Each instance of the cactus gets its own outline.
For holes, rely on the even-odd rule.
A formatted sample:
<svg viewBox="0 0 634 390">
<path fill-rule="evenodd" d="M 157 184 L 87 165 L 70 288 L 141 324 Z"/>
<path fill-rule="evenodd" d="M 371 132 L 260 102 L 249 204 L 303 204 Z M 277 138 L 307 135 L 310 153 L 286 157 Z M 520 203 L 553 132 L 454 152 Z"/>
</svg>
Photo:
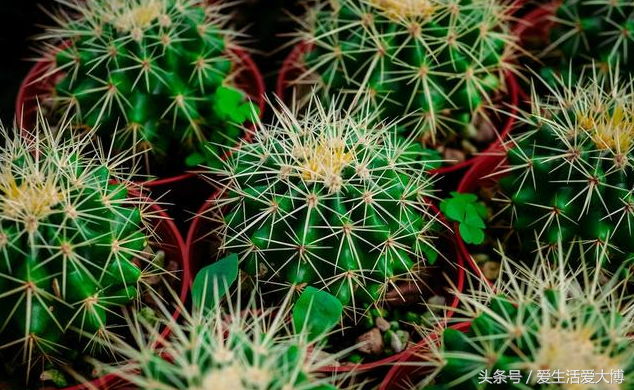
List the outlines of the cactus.
<svg viewBox="0 0 634 390">
<path fill-rule="evenodd" d="M 253 295 L 246 304 L 240 304 L 240 297 L 230 297 L 226 303 L 215 304 L 207 311 L 181 309 L 184 320 L 178 321 L 172 318 L 169 310 L 160 298 L 156 297 L 156 302 L 162 309 L 158 318 L 148 319 L 143 312 L 133 312 L 128 318 L 129 328 L 135 341 L 132 345 L 120 339 L 115 348 L 127 359 L 128 363 L 101 367 L 107 372 L 118 375 L 142 390 L 200 390 L 204 389 L 231 390 L 336 390 L 336 378 L 318 378 L 313 371 L 333 363 L 332 357 L 321 352 L 318 339 L 312 344 L 306 331 L 292 332 L 286 321 L 290 299 L 289 294 L 280 307 L 259 310 Z M 168 339 L 162 335 L 163 327 L 169 327 L 171 334 Z"/>
<path fill-rule="evenodd" d="M 634 389 L 634 345 L 631 335 L 634 330 L 634 307 L 630 296 L 626 294 L 626 282 L 617 276 L 603 280 L 595 270 L 604 260 L 605 252 L 598 252 L 596 257 L 569 262 L 579 250 L 573 246 L 560 248 L 558 265 L 552 268 L 546 256 L 538 255 L 532 267 L 514 263 L 505 258 L 502 262 L 502 275 L 494 288 L 485 285 L 478 290 L 458 294 L 464 310 L 463 316 L 455 321 L 471 321 L 470 329 L 464 333 L 456 329 L 448 328 L 443 331 L 440 345 L 432 347 L 432 374 L 414 388 L 430 390 L 459 389 L 463 390 L 506 389 Z M 575 266 L 579 263 L 593 266 Z"/>
<path fill-rule="evenodd" d="M 400 118 L 405 116 L 409 119 L 401 123 L 399 133 L 419 137 L 425 146 L 441 149 L 443 145 L 471 152 L 475 151 L 473 144 L 495 141 L 494 133 L 489 140 L 479 139 L 478 128 L 491 120 L 488 109 L 494 102 L 497 92 L 505 89 L 505 72 L 513 71 L 514 39 L 509 30 L 510 6 L 496 0 L 426 0 L 422 1 L 368 0 L 336 0 L 319 2 L 310 9 L 298 38 L 313 47 L 304 57 L 308 69 L 295 82 L 300 83 L 316 83 L 322 87 L 326 96 L 344 93 L 353 101 L 367 96 L 381 108 L 383 118 Z"/>
<path fill-rule="evenodd" d="M 591 66 L 594 62 L 606 72 L 618 64 L 623 72 L 629 74 L 634 68 L 634 59 L 632 55 L 634 44 L 632 37 L 634 30 L 634 6 L 626 2 L 614 2 L 607 0 L 565 0 L 556 7 L 555 15 L 552 19 L 554 24 L 549 33 L 551 43 L 542 55 L 547 58 L 554 57 L 546 62 L 551 65 L 542 70 L 542 76 L 554 82 L 553 75 L 560 72 L 564 77 L 575 76 L 585 67 Z"/>
<path fill-rule="evenodd" d="M 287 286 L 301 287 L 307 285 L 326 290 L 340 299 L 349 313 L 380 303 L 386 291 L 402 281 L 417 281 L 419 268 L 434 263 L 438 255 L 434 246 L 434 236 L 439 230 L 436 216 L 425 199 L 433 194 L 433 179 L 424 170 L 438 166 L 438 161 L 412 161 L 411 156 L 423 153 L 419 143 L 398 143 L 392 130 L 395 125 L 388 123 L 378 126 L 369 106 L 357 117 L 338 109 L 335 104 L 326 109 L 315 96 L 305 108 L 305 114 L 300 116 L 285 107 L 276 110 L 274 124 L 267 126 L 260 124 L 255 134 L 254 142 L 233 150 L 223 169 L 211 169 L 212 179 L 222 191 L 209 207 L 213 218 L 221 223 L 217 233 L 222 240 L 222 249 L 240 254 L 241 269 L 253 277 L 265 291 L 283 290 Z"/>
<path fill-rule="evenodd" d="M 123 159 L 107 160 L 99 149 L 93 147 L 88 136 L 68 141 L 53 133 L 40 116 L 34 135 L 10 137 L 5 130 L 0 131 L 7 144 L 0 151 L 0 329 L 0 355 L 10 373 L 9 378 L 17 378 L 16 373 L 25 372 L 26 387 L 37 380 L 42 368 L 48 370 L 40 379 L 61 374 L 61 368 L 75 362 L 79 364 L 83 356 L 109 352 L 96 341 L 107 341 L 122 321 L 117 308 L 139 304 L 140 289 L 145 273 L 140 267 L 152 255 L 146 248 L 151 231 L 145 225 L 147 202 L 131 197 L 128 178 L 117 170 Z M 60 125 L 62 131 L 69 127 L 67 123 Z"/>
<path fill-rule="evenodd" d="M 583 78 L 578 84 L 569 84 L 559 79 L 558 86 L 550 87 L 550 97 L 540 98 L 535 94 L 533 98 L 533 112 L 524 114 L 522 121 L 528 130 L 508 143 L 508 166 L 497 171 L 506 175 L 500 181 L 503 218 L 517 234 L 512 236 L 518 238 L 521 249 L 526 252 L 539 248 L 556 248 L 560 239 L 564 244 L 579 241 L 587 251 L 606 243 L 610 246 L 606 268 L 614 270 L 624 262 L 630 263 L 634 249 L 631 233 L 631 227 L 634 209 L 631 196 L 634 185 L 631 159 L 634 146 L 632 139 L 634 132 L 634 83 L 622 82 L 615 70 L 610 77 L 601 76 L 597 70 L 593 75 Z"/>
<path fill-rule="evenodd" d="M 166 175 L 182 171 L 185 166 L 217 163 L 213 154 L 207 153 L 207 148 L 216 148 L 216 144 L 236 144 L 243 131 L 241 127 L 257 110 L 245 100 L 245 94 L 230 85 L 238 58 L 229 49 L 239 33 L 230 29 L 222 5 L 209 5 L 203 0 L 81 0 L 59 1 L 72 11 L 62 12 L 55 19 L 58 25 L 47 30 L 43 37 L 49 45 L 61 45 L 62 49 L 52 48 L 56 54 L 54 71 L 65 74 L 56 84 L 55 106 L 62 112 L 69 109 L 76 115 L 75 129 L 97 128 L 97 134 L 107 140 L 113 139 L 116 150 L 135 150 L 137 158 L 143 158 L 146 173 Z M 150 156 L 138 156 L 149 150 Z"/>
</svg>

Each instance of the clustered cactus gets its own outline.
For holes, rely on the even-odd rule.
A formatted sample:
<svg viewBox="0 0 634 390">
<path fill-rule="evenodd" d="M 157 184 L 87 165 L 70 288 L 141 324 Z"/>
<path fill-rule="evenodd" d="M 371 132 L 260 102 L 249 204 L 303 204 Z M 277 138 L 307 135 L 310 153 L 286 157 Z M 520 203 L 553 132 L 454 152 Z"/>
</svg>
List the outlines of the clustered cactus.
<svg viewBox="0 0 634 390">
<path fill-rule="evenodd" d="M 258 126 L 254 141 L 234 150 L 222 169 L 212 170 L 221 193 L 212 204 L 211 211 L 220 222 L 219 235 L 222 239 L 222 251 L 240 253 L 242 269 L 254 277 L 263 288 L 273 291 L 292 286 L 310 285 L 330 292 L 355 313 L 380 302 L 387 291 L 402 281 L 417 282 L 420 267 L 434 263 L 438 256 L 434 239 L 439 230 L 439 222 L 427 199 L 433 194 L 433 178 L 424 171 L 438 165 L 438 161 L 411 161 L 420 145 L 397 141 L 391 129 L 395 125 L 387 123 L 382 127 L 376 125 L 370 112 L 357 118 L 332 106 L 325 108 L 315 97 L 301 116 L 284 107 L 276 111 L 275 124 Z"/>
<path fill-rule="evenodd" d="M 550 266 L 546 257 L 538 256 L 532 267 L 516 264 L 505 258 L 502 265 L 503 272 L 495 286 L 458 294 L 464 310 L 461 321 L 470 321 L 470 329 L 464 333 L 452 327 L 443 331 L 439 346 L 433 346 L 432 373 L 415 388 L 429 390 L 460 389 L 470 390 L 497 389 L 632 389 L 634 385 L 634 344 L 630 336 L 634 330 L 634 308 L 631 299 L 625 297 L 626 282 L 615 277 L 604 280 L 588 266 L 601 267 L 603 252 L 580 261 L 570 261 L 577 251 L 572 245 L 559 250 L 559 264 L 555 267 Z M 589 264 L 578 268 L 577 263 Z"/>
<path fill-rule="evenodd" d="M 323 87 L 325 96 L 347 95 L 352 102 L 369 98 L 382 113 L 382 118 L 407 118 L 398 129 L 399 134 L 419 136 L 423 145 L 443 150 L 443 146 L 454 146 L 471 153 L 481 146 L 496 139 L 482 139 L 477 127 L 484 126 L 492 119 L 489 115 L 497 93 L 506 89 L 505 72 L 513 72 L 514 38 L 510 32 L 511 7 L 504 2 L 493 0 L 410 0 L 406 1 L 384 0 L 339 0 L 317 2 L 310 9 L 299 38 L 312 47 L 304 58 L 307 69 L 295 82 L 300 83 L 315 83 Z"/>
<path fill-rule="evenodd" d="M 320 379 L 314 372 L 319 368 L 332 363 L 332 357 L 322 354 L 318 346 L 312 348 L 306 331 L 293 332 L 284 318 L 289 315 L 289 298 L 280 306 L 259 311 L 253 296 L 246 304 L 239 304 L 239 298 L 230 298 L 229 302 L 213 307 L 212 311 L 188 311 L 182 308 L 183 320 L 178 321 L 172 318 L 169 309 L 157 298 L 157 302 L 163 309 L 158 319 L 149 320 L 138 313 L 128 316 L 128 324 L 135 341 L 132 345 L 122 340 L 115 344 L 117 351 L 128 358 L 127 364 L 105 366 L 108 372 L 117 374 L 142 390 L 332 390 L 337 390 L 335 378 L 326 376 Z M 172 331 L 170 337 L 164 338 L 162 330 L 164 326 Z"/>
<path fill-rule="evenodd" d="M 542 68 L 542 76 L 552 80 L 553 75 L 560 72 L 566 77 L 576 77 L 581 69 L 596 66 L 606 71 L 617 66 L 624 72 L 629 74 L 634 66 L 632 33 L 634 35 L 634 6 L 626 2 L 615 2 L 607 0 L 565 0 L 556 6 L 555 14 L 552 18 L 554 24 L 549 33 L 551 43 L 542 54 L 547 58 L 552 57 L 548 62 L 550 66 Z"/>
<path fill-rule="evenodd" d="M 498 172 L 508 175 L 500 180 L 504 210 L 503 214 L 517 233 L 521 248 L 527 252 L 537 249 L 556 248 L 560 239 L 566 245 L 571 242 L 581 242 L 586 251 L 606 243 L 610 246 L 606 267 L 613 270 L 630 261 L 634 251 L 631 228 L 633 213 L 631 194 L 634 187 L 631 158 L 634 147 L 632 140 L 634 133 L 634 86 L 633 82 L 622 83 L 617 75 L 608 78 L 595 74 L 573 85 L 560 81 L 559 86 L 551 88 L 551 97 L 541 98 L 535 95 L 532 102 L 533 112 L 526 115 L 522 120 L 529 130 L 515 137 L 508 145 L 508 167 L 501 168 Z"/>
<path fill-rule="evenodd" d="M 38 381 L 42 370 L 55 370 L 64 365 L 81 361 L 83 356 L 108 352 L 105 346 L 121 320 L 120 307 L 138 305 L 145 271 L 151 260 L 152 253 L 147 246 L 151 232 L 146 223 L 147 202 L 130 192 L 129 176 L 118 172 L 122 159 L 107 160 L 103 153 L 93 147 L 88 137 L 66 141 L 59 135 L 53 135 L 47 124 L 40 119 L 34 133 L 25 137 L 18 134 L 11 138 L 4 129 L 1 133 L 7 144 L 0 151 L 0 303 L 0 359 L 15 378 L 25 372 L 27 382 Z"/>
<path fill-rule="evenodd" d="M 183 169 L 186 165 L 215 164 L 217 156 L 208 150 L 217 148 L 217 144 L 235 144 L 243 133 L 242 127 L 257 111 L 246 99 L 245 93 L 233 86 L 233 74 L 239 61 L 232 49 L 238 33 L 228 27 L 228 17 L 223 14 L 224 5 L 209 5 L 204 0 L 59 0 L 67 8 L 55 18 L 58 26 L 48 29 L 43 37 L 49 45 L 57 45 L 54 72 L 64 73 L 56 85 L 55 105 L 62 113 L 69 109 L 75 116 L 75 129 L 97 129 L 97 134 L 107 140 L 113 139 L 116 150 L 134 150 L 145 167 L 145 173 L 168 175 Z M 140 155 L 149 151 L 150 155 Z"/>
</svg>

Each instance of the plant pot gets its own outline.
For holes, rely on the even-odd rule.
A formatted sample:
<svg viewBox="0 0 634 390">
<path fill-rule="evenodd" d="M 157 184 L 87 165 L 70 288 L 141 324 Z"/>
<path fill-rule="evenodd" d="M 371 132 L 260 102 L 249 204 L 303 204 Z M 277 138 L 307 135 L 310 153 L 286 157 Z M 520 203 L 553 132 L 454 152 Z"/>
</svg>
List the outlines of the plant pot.
<svg viewBox="0 0 634 390">
<path fill-rule="evenodd" d="M 276 84 L 276 94 L 283 101 L 289 100 L 289 94 L 293 93 L 294 81 L 307 71 L 303 58 L 306 54 L 312 50 L 312 44 L 308 42 L 302 42 L 295 46 L 283 63 Z M 499 132 L 497 140 L 489 145 L 486 149 L 479 152 L 478 154 L 485 155 L 496 149 L 507 139 L 515 124 L 515 115 L 520 102 L 521 90 L 515 75 L 508 70 L 505 75 L 508 92 L 503 102 L 510 107 L 510 112 L 501 119 L 502 123 L 497 126 Z M 481 157 L 477 155 L 469 158 L 464 161 L 453 165 L 445 166 L 432 170 L 430 173 L 443 177 L 449 174 L 460 172 L 472 166 Z M 458 176 L 455 181 L 459 180 Z"/>
<path fill-rule="evenodd" d="M 415 347 L 410 349 L 406 355 L 402 356 L 390 370 L 385 377 L 378 390 L 399 390 L 412 389 L 411 385 L 414 384 L 430 371 L 415 366 L 415 362 L 423 362 L 429 359 L 429 349 L 431 345 L 437 343 L 440 333 L 436 332 L 421 342 Z M 467 332 L 470 328 L 471 322 L 462 322 L 449 327 L 462 332 Z"/>
<path fill-rule="evenodd" d="M 153 229 L 161 242 L 153 242 L 152 246 L 159 248 L 166 252 L 166 259 L 178 262 L 181 266 L 180 285 L 179 298 L 184 304 L 187 300 L 192 281 L 192 275 L 190 271 L 190 262 L 184 241 L 176 226 L 172 220 L 158 204 L 154 203 L 134 189 L 129 191 L 131 197 L 147 202 L 151 204 L 149 211 L 152 215 Z M 93 380 L 87 383 L 82 383 L 62 389 L 54 389 L 57 390 L 92 390 L 97 389 L 102 390 L 121 389 L 127 382 L 112 373 Z M 167 326 L 160 335 L 165 339 L 169 336 L 170 330 Z M 173 314 L 173 318 L 176 319 L 180 316 L 180 310 L 176 310 Z"/>
<path fill-rule="evenodd" d="M 36 116 L 40 101 L 47 99 L 53 93 L 56 83 L 62 75 L 58 72 L 54 72 L 55 64 L 55 53 L 49 53 L 33 66 L 22 82 L 16 100 L 16 122 L 21 131 L 32 128 L 36 122 Z M 235 74 L 236 84 L 247 93 L 259 108 L 261 117 L 265 109 L 265 87 L 263 79 L 256 65 L 248 53 L 238 48 L 231 48 L 230 51 L 232 56 L 238 59 L 240 66 Z M 189 172 L 174 176 L 160 178 L 139 182 L 144 188 L 163 194 L 168 190 L 178 188 L 186 181 L 197 180 L 197 173 Z M 192 192 L 188 190 L 184 197 L 180 196 L 171 196 L 178 200 L 192 196 Z M 243 138 L 246 142 L 250 141 L 253 132 L 246 132 Z M 210 191 L 200 200 L 201 202 L 209 196 Z M 200 202 L 195 205 L 196 209 Z"/>
<path fill-rule="evenodd" d="M 211 203 L 220 193 L 216 191 L 193 219 L 188 232 L 186 240 L 187 251 L 191 262 L 191 271 L 193 276 L 203 267 L 213 262 L 217 256 L 220 241 L 215 233 L 218 226 L 217 222 L 205 216 L 210 208 Z M 343 363 L 339 366 L 323 367 L 318 371 L 325 374 L 354 372 L 354 374 L 362 374 L 386 367 L 401 359 L 409 353 L 409 349 L 382 359 L 362 364 Z M 457 288 L 462 291 L 464 287 L 466 278 L 465 265 L 465 260 L 457 249 L 456 243 L 452 235 L 448 240 L 448 247 L 456 251 L 454 255 L 456 262 L 451 267 L 447 266 L 444 270 L 448 272 L 455 272 L 452 278 Z M 459 301 L 458 297 L 446 295 L 447 301 L 453 309 L 457 308 Z M 440 212 L 432 203 L 431 207 L 434 212 L 438 213 L 441 221 L 446 224 Z M 453 311 L 448 311 L 445 316 L 449 318 L 453 315 Z"/>
</svg>

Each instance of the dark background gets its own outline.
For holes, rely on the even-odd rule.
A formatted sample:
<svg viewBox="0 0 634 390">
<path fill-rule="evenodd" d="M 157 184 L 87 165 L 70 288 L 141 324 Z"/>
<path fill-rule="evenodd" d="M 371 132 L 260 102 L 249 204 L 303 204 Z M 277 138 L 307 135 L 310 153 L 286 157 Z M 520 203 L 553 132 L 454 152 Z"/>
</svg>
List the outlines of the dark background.
<svg viewBox="0 0 634 390">
<path fill-rule="evenodd" d="M 7 127 L 13 123 L 15 98 L 21 81 L 32 65 L 27 59 L 35 57 L 33 36 L 41 32 L 41 25 L 50 24 L 48 18 L 39 5 L 49 8 L 57 6 L 55 0 L 0 0 L 0 55 L 0 119 Z M 302 9 L 296 0 L 243 0 L 242 4 L 236 6 L 236 22 L 241 26 L 247 28 L 252 40 L 250 46 L 262 53 L 272 53 L 284 43 L 284 39 L 279 37 L 281 33 L 294 31 L 295 27 L 283 10 L 287 10 L 298 15 Z M 253 56 L 266 79 L 269 92 L 273 89 L 277 72 L 289 49 L 266 55 L 255 53 Z"/>
</svg>

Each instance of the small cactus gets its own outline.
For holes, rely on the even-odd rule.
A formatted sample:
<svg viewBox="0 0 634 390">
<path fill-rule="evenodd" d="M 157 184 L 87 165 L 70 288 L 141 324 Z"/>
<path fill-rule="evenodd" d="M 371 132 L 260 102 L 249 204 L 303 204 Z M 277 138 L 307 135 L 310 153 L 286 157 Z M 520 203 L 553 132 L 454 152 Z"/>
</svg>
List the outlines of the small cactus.
<svg viewBox="0 0 634 390">
<path fill-rule="evenodd" d="M 37 381 L 41 368 L 54 370 L 104 350 L 96 340 L 107 340 L 121 322 L 119 307 L 138 304 L 144 272 L 141 267 L 149 264 L 152 253 L 146 248 L 151 230 L 144 224 L 147 202 L 132 197 L 127 176 L 117 171 L 123 159 L 107 160 L 101 151 L 94 148 L 88 136 L 67 141 L 53 133 L 40 116 L 34 135 L 10 137 L 5 130 L 0 131 L 7 145 L 0 149 L 0 319 L 0 352 L 12 379 L 22 372 L 26 373 L 26 387 Z M 62 131 L 69 124 L 61 124 Z"/>
<path fill-rule="evenodd" d="M 580 253 L 573 245 L 559 250 L 557 266 L 552 267 L 546 257 L 538 255 L 532 267 L 514 263 L 504 257 L 502 264 L 502 274 L 494 288 L 484 284 L 479 290 L 457 293 L 465 312 L 455 321 L 470 321 L 470 329 L 464 333 L 456 329 L 448 328 L 443 331 L 440 345 L 432 347 L 432 374 L 414 389 L 436 390 L 455 389 L 467 390 L 503 389 L 556 389 L 569 390 L 586 388 L 596 390 L 621 389 L 634 389 L 634 344 L 631 337 L 634 327 L 634 306 L 630 297 L 626 295 L 625 281 L 616 276 L 603 280 L 593 268 L 601 266 L 605 252 L 598 252 L 596 257 L 570 262 L 575 253 Z M 578 263 L 589 264 L 578 267 Z"/>
<path fill-rule="evenodd" d="M 302 22 L 304 26 L 298 38 L 313 47 L 304 57 L 308 70 L 295 83 L 315 83 L 323 88 L 325 96 L 347 95 L 353 101 L 368 97 L 382 110 L 382 118 L 393 119 L 407 117 L 398 130 L 401 134 L 418 136 L 425 146 L 438 147 L 445 145 L 468 150 L 461 141 L 478 142 L 478 127 L 489 120 L 487 113 L 494 102 L 496 93 L 505 89 L 505 72 L 513 71 L 514 39 L 510 32 L 510 6 L 498 0 L 410 0 L 406 1 L 386 0 L 338 0 L 316 2 Z"/>
<path fill-rule="evenodd" d="M 554 25 L 549 30 L 550 39 L 551 43 L 542 55 L 547 58 L 555 58 L 546 62 L 552 66 L 547 67 L 542 70 L 542 76 L 554 82 L 553 75 L 560 72 L 565 77 L 574 77 L 585 67 L 589 67 L 595 64 L 607 72 L 611 68 L 620 65 L 620 70 L 628 74 L 634 69 L 634 42 L 632 38 L 634 34 L 634 5 L 627 2 L 616 2 L 608 0 L 565 0 L 556 6 L 555 14 L 553 18 Z"/>
<path fill-rule="evenodd" d="M 632 195 L 634 172 L 632 168 L 634 127 L 634 85 L 632 81 L 622 82 L 615 71 L 611 77 L 604 77 L 595 72 L 591 77 L 583 77 L 579 83 L 569 84 L 559 79 L 558 86 L 549 88 L 550 97 L 533 96 L 533 112 L 525 114 L 522 121 L 528 130 L 508 143 L 508 166 L 497 171 L 506 175 L 500 181 L 502 206 L 504 210 L 501 214 L 515 232 L 522 250 L 527 253 L 536 249 L 555 248 L 560 240 L 567 244 L 580 241 L 586 251 L 604 244 L 609 244 L 606 268 L 614 270 L 624 263 L 630 263 L 634 252 L 631 230 L 634 214 L 634 205 Z"/>
<path fill-rule="evenodd" d="M 167 174 L 181 172 L 186 165 L 211 164 L 217 163 L 206 150 L 217 144 L 236 144 L 243 131 L 242 126 L 254 114 L 255 108 L 245 100 L 245 94 L 231 85 L 232 75 L 239 60 L 229 49 L 240 33 L 230 30 L 223 5 L 208 5 L 204 0 L 58 0 L 67 9 L 55 17 L 56 27 L 49 28 L 43 37 L 56 55 L 54 71 L 65 74 L 56 84 L 55 105 L 60 112 L 70 109 L 75 116 L 74 127 L 80 130 L 97 128 L 97 134 L 107 140 L 114 139 L 115 150 L 134 150 L 136 158 L 143 159 L 146 174 Z M 149 159 L 139 153 L 150 151 Z"/>
<path fill-rule="evenodd" d="M 259 310 L 253 297 L 245 304 L 238 304 L 240 298 L 231 297 L 228 302 L 214 305 L 207 311 L 181 309 L 182 320 L 175 320 L 161 299 L 156 297 L 157 304 L 163 308 L 158 318 L 149 320 L 137 311 L 127 318 L 134 341 L 133 345 L 120 339 L 115 345 L 118 352 L 127 358 L 128 362 L 120 365 L 107 365 L 102 368 L 107 372 L 116 374 L 142 390 L 264 390 L 337 390 L 335 377 L 318 378 L 314 371 L 335 362 L 331 356 L 322 352 L 319 345 L 310 340 L 306 332 L 293 332 L 286 320 L 289 315 L 289 298 L 278 307 Z M 163 327 L 170 327 L 170 337 L 165 338 L 162 333 Z"/>
<path fill-rule="evenodd" d="M 271 126 L 259 125 L 253 143 L 234 149 L 222 169 L 212 169 L 213 179 L 222 190 L 211 206 L 212 216 L 220 222 L 219 234 L 224 251 L 239 253 L 242 269 L 255 278 L 262 288 L 269 291 L 307 285 L 326 290 L 337 297 L 349 309 L 366 309 L 370 305 L 380 304 L 385 293 L 401 281 L 418 281 L 421 266 L 433 264 L 437 257 L 434 237 L 439 231 L 438 221 L 426 198 L 433 195 L 433 178 L 424 171 L 438 165 L 439 161 L 425 160 L 412 161 L 411 156 L 423 154 L 419 144 L 396 142 L 392 124 L 378 125 L 369 110 L 356 117 L 332 106 L 326 108 L 314 97 L 301 117 L 284 107 L 275 111 L 275 122 Z"/>
</svg>

